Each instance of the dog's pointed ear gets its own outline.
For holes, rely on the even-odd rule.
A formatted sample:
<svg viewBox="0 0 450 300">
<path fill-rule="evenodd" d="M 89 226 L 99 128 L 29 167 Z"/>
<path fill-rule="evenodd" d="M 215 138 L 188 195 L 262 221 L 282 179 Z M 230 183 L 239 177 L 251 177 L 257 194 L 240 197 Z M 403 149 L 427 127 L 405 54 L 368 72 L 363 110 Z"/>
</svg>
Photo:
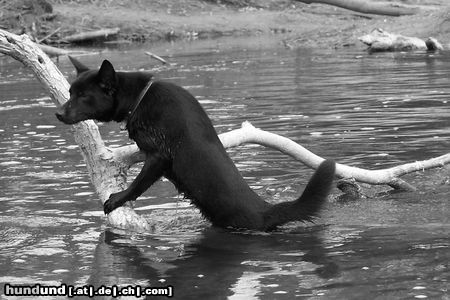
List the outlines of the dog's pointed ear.
<svg viewBox="0 0 450 300">
<path fill-rule="evenodd" d="M 78 75 L 89 70 L 89 68 L 76 59 L 68 55 L 69 59 L 75 68 L 77 72 L 77 76 Z"/>
<path fill-rule="evenodd" d="M 111 90 L 113 90 L 115 86 L 116 82 L 116 73 L 113 66 L 112 65 L 108 60 L 104 60 L 98 72 L 98 78 L 100 86 L 104 89 Z"/>
</svg>

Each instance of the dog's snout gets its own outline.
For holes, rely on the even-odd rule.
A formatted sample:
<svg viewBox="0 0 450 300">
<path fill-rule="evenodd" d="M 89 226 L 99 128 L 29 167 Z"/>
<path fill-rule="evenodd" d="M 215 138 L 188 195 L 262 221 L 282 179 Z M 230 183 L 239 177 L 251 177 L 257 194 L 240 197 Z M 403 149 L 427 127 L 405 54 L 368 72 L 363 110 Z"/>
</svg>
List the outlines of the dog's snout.
<svg viewBox="0 0 450 300">
<path fill-rule="evenodd" d="M 63 112 L 59 111 L 58 110 L 55 114 L 56 118 L 60 121 L 63 122 L 64 117 L 63 116 Z"/>
</svg>

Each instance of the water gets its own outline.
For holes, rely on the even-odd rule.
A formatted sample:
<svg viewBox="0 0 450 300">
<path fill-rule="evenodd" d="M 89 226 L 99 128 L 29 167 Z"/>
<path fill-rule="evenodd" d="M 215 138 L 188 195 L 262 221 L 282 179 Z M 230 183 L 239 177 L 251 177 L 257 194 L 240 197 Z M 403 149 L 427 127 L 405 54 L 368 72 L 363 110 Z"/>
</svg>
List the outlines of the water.
<svg viewBox="0 0 450 300">
<path fill-rule="evenodd" d="M 106 227 L 100 204 L 95 195 L 69 127 L 58 122 L 54 116 L 55 106 L 27 69 L 5 57 L 0 57 L 0 204 L 0 282 L 14 284 L 121 286 L 173 286 L 174 295 L 181 299 L 291 299 L 295 297 L 319 299 L 448 299 L 449 255 L 449 168 L 435 169 L 405 176 L 406 180 L 419 188 L 417 193 L 386 193 L 387 187 L 363 187 L 370 198 L 359 201 L 341 202 L 332 199 L 316 224 L 290 224 L 271 234 L 221 231 L 210 227 L 188 203 L 178 197 L 172 185 L 166 181 L 157 182 L 137 203 L 141 213 L 159 222 L 161 226 L 156 233 L 145 235 L 131 234 Z M 245 119 L 258 127 L 290 138 L 319 155 L 350 165 L 368 168 L 384 168 L 448 153 L 450 137 L 450 53 L 405 53 L 369 55 L 362 52 L 308 50 L 285 50 L 267 40 L 220 40 L 207 42 L 136 46 L 118 49 L 101 49 L 102 53 L 79 57 L 86 64 L 97 67 L 106 56 L 121 70 L 145 69 L 188 88 L 203 104 L 219 133 L 238 128 Z M 298 196 L 312 172 L 283 154 L 256 145 L 244 145 L 228 151 L 249 183 L 262 197 L 271 201 L 284 201 Z M 100 130 L 108 145 L 118 146 L 130 143 L 117 124 L 100 124 Z M 161 66 L 143 53 L 149 50 L 167 57 L 172 66 Z M 60 59 L 59 68 L 69 76 L 74 73 L 67 59 Z M 133 168 L 131 176 L 136 175 L 140 168 Z"/>
</svg>

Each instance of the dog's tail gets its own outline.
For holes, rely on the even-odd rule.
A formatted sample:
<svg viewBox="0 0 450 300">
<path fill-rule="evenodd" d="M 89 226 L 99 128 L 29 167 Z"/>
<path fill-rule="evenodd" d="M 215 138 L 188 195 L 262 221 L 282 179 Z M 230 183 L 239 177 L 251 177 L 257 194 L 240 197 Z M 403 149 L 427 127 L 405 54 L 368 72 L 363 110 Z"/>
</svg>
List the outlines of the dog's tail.
<svg viewBox="0 0 450 300">
<path fill-rule="evenodd" d="M 264 226 L 267 231 L 273 230 L 279 225 L 292 221 L 311 221 L 317 216 L 327 197 L 331 189 L 335 171 L 335 162 L 331 160 L 326 160 L 320 164 L 320 165 L 308 183 L 302 195 L 295 201 L 279 203 L 272 206 L 264 213 Z"/>
</svg>

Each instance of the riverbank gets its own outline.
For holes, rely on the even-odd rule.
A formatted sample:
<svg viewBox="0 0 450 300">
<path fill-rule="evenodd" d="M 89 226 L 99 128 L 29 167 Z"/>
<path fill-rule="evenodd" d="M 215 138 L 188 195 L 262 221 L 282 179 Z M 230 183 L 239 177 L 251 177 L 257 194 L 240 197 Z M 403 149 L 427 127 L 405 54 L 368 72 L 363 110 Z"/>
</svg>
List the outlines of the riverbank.
<svg viewBox="0 0 450 300">
<path fill-rule="evenodd" d="M 365 47 L 356 39 L 376 28 L 382 28 L 387 31 L 423 38 L 433 36 L 445 44 L 450 43 L 448 36 L 450 32 L 450 4 L 443 0 L 423 1 L 411 0 L 403 1 L 410 5 L 420 4 L 421 12 L 412 16 L 392 17 L 362 14 L 323 4 L 306 4 L 285 0 L 235 1 L 201 1 L 197 0 L 169 1 L 158 0 L 154 1 L 135 0 L 131 1 L 112 0 L 106 1 L 89 1 L 85 0 L 71 1 L 62 0 L 50 2 L 53 11 L 46 11 L 45 7 L 36 9 L 36 3 L 45 3 L 45 1 L 34 1 L 31 8 L 27 8 L 27 0 L 22 0 L 22 5 L 17 7 L 12 19 L 18 21 L 5 23 L 5 17 L 0 25 L 4 29 L 18 33 L 25 32 L 35 35 L 36 39 L 41 39 L 49 34 L 55 33 L 44 40 L 49 43 L 55 43 L 64 39 L 69 34 L 106 28 L 120 27 L 119 40 L 133 41 L 159 41 L 181 39 L 200 39 L 227 36 L 246 36 L 269 35 L 287 47 L 317 47 L 324 48 Z M 5 3 L 10 3 L 4 1 L 1 15 L 5 15 Z"/>
</svg>

